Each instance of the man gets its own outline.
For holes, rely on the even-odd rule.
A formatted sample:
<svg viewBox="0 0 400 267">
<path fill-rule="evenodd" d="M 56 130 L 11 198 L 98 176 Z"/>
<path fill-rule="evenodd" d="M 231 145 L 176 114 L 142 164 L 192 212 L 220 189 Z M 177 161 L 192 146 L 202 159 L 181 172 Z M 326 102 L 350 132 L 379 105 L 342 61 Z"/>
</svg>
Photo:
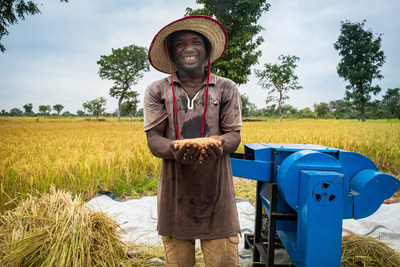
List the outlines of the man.
<svg viewBox="0 0 400 267">
<path fill-rule="evenodd" d="M 151 44 L 148 57 L 152 66 L 162 72 L 170 74 L 167 78 L 152 83 L 146 90 L 144 101 L 144 128 L 150 150 L 156 156 L 162 158 L 162 168 L 158 188 L 158 231 L 164 243 L 167 266 L 193 266 L 195 262 L 195 238 L 200 240 L 206 266 L 238 266 L 238 235 L 240 231 L 230 163 L 228 154 L 235 151 L 240 143 L 240 131 L 242 127 L 240 95 L 234 82 L 210 73 L 210 64 L 219 58 L 224 53 L 227 43 L 227 37 L 225 29 L 218 21 L 206 16 L 189 16 L 170 23 L 158 32 Z M 196 138 L 209 137 L 217 140 L 216 144 L 204 145 L 195 142 L 187 145 L 178 145 L 175 140 Z"/>
</svg>

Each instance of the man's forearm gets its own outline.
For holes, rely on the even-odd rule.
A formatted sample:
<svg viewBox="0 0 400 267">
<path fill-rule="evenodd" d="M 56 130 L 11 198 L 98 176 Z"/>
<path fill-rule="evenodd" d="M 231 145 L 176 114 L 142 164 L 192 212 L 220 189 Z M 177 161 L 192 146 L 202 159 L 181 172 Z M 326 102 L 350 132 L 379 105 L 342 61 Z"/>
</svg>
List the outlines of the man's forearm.
<svg viewBox="0 0 400 267">
<path fill-rule="evenodd" d="M 147 142 L 149 148 L 153 155 L 165 159 L 173 160 L 174 156 L 170 146 L 171 146 L 171 140 L 165 137 L 165 133 L 167 125 L 166 119 L 156 126 L 146 132 Z"/>
<path fill-rule="evenodd" d="M 225 155 L 228 154 L 232 153 L 236 151 L 241 141 L 241 138 L 240 131 L 229 131 L 231 132 L 227 132 L 222 135 L 224 142 L 222 148 L 223 146 L 223 152 Z"/>
<path fill-rule="evenodd" d="M 167 138 L 160 136 L 153 136 L 147 138 L 148 146 L 153 155 L 164 159 L 173 160 L 174 158 L 170 145 L 171 144 L 171 140 Z"/>
</svg>

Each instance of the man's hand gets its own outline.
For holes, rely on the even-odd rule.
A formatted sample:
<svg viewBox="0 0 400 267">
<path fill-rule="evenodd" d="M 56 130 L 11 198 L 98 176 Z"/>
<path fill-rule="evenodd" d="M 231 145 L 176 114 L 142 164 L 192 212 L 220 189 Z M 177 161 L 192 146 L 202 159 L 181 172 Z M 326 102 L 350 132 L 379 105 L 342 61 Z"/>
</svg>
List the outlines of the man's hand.
<svg viewBox="0 0 400 267">
<path fill-rule="evenodd" d="M 180 146 L 174 141 L 172 141 L 170 145 L 173 152 L 174 157 L 176 161 L 178 161 L 182 164 L 188 165 L 190 164 L 194 164 L 198 161 L 202 147 L 198 144 L 197 143 L 191 144 L 187 144 Z"/>
<path fill-rule="evenodd" d="M 187 143 L 180 146 L 177 142 L 173 141 L 170 144 L 171 150 L 174 156 L 174 159 L 184 164 L 193 164 L 197 165 L 197 163 L 203 164 L 209 162 L 214 161 L 220 158 L 225 154 L 231 153 L 235 151 L 241 140 L 239 131 L 231 131 L 218 136 L 213 136 L 207 137 L 217 140 L 216 144 L 214 143 L 210 143 L 203 145 L 196 143 Z"/>
<path fill-rule="evenodd" d="M 223 150 L 222 146 L 224 142 L 224 140 L 222 136 L 211 136 L 209 137 L 217 140 L 217 144 L 211 144 L 203 146 L 200 151 L 199 162 L 200 163 L 206 162 L 209 161 L 214 161 L 223 156 Z"/>
</svg>

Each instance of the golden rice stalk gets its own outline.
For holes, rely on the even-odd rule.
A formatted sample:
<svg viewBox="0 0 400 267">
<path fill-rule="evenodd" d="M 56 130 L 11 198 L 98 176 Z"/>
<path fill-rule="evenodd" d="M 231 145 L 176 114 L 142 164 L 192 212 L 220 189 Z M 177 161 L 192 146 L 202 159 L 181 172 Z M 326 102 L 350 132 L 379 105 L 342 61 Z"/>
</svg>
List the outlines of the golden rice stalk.
<svg viewBox="0 0 400 267">
<path fill-rule="evenodd" d="M 342 256 L 341 260 L 342 262 L 341 266 L 350 267 L 363 266 L 367 266 L 371 267 L 375 266 L 390 267 L 396 267 L 400 266 L 400 253 L 398 253 L 393 249 L 384 243 L 372 237 L 364 237 L 353 234 L 343 236 L 342 247 Z"/>
<path fill-rule="evenodd" d="M 186 144 L 195 144 L 195 143 L 203 146 L 208 145 L 212 145 L 210 144 L 217 145 L 218 145 L 218 140 L 217 140 L 213 138 L 206 137 L 204 138 L 195 138 L 178 140 L 174 141 L 180 146 L 182 146 Z"/>
<path fill-rule="evenodd" d="M 5 213 L 0 218 L 0 266 L 131 266 L 126 251 L 120 238 L 119 226 L 116 221 L 102 213 L 94 211 L 87 207 L 79 197 L 73 198 L 70 193 L 65 192 L 51 188 L 50 194 L 44 194 L 39 198 L 29 195 L 28 199 L 24 201 L 14 209 Z"/>
</svg>

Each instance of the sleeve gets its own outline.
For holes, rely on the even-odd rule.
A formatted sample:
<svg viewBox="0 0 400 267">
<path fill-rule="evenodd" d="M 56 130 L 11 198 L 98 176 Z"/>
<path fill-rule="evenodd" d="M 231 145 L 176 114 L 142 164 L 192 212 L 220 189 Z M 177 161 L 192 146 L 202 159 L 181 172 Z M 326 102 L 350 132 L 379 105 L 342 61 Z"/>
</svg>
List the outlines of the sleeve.
<svg viewBox="0 0 400 267">
<path fill-rule="evenodd" d="M 241 100 L 238 88 L 234 82 L 230 80 L 229 86 L 226 86 L 223 91 L 222 103 L 220 115 L 220 127 L 224 132 L 240 130 L 242 129 L 241 103 Z"/>
<path fill-rule="evenodd" d="M 159 86 L 157 86 L 153 83 L 148 87 L 145 92 L 143 109 L 144 115 L 144 131 L 147 131 L 158 125 L 161 122 L 168 116 L 166 111 L 165 102 L 162 98 L 160 93 Z"/>
</svg>

